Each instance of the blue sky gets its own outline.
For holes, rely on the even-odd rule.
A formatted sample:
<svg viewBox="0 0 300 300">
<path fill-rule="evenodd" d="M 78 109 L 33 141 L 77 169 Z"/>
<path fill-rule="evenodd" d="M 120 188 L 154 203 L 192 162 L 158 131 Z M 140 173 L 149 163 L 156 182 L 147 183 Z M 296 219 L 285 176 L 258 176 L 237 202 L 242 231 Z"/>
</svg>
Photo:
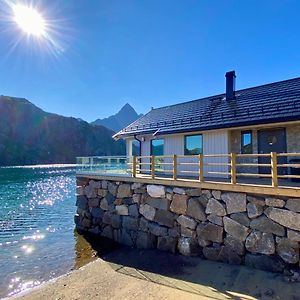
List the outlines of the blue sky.
<svg viewBox="0 0 300 300">
<path fill-rule="evenodd" d="M 152 107 L 158 107 L 199 98 L 223 92 L 225 87 L 225 71 L 236 70 L 237 76 L 236 89 L 253 86 L 300 76 L 300 28 L 299 21 L 300 1 L 283 0 L 262 1 L 216 0 L 117 0 L 71 0 L 33 1 L 51 26 L 50 34 L 56 46 L 50 45 L 36 39 L 21 39 L 16 47 L 11 47 L 21 35 L 20 31 L 13 22 L 9 22 L 9 14 L 6 1 L 2 0 L 0 4 L 0 94 L 27 98 L 42 109 L 67 116 L 78 117 L 89 121 L 115 113 L 128 101 L 140 113 L 145 113 Z"/>
</svg>

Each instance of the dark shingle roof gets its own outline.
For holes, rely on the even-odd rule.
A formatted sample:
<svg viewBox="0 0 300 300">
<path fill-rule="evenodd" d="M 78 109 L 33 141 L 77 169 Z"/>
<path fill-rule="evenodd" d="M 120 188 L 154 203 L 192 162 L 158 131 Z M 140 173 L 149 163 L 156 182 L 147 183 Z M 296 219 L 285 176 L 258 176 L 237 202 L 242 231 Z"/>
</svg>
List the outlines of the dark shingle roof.
<svg viewBox="0 0 300 300">
<path fill-rule="evenodd" d="M 158 129 L 160 134 L 173 133 L 234 127 L 241 126 L 300 120 L 300 78 L 296 78 L 288 80 L 240 90 L 235 92 L 236 99 L 227 101 L 224 94 L 214 96 L 169 106 L 153 109 L 149 112 L 116 134 L 116 138 L 139 134 L 155 133 Z"/>
</svg>

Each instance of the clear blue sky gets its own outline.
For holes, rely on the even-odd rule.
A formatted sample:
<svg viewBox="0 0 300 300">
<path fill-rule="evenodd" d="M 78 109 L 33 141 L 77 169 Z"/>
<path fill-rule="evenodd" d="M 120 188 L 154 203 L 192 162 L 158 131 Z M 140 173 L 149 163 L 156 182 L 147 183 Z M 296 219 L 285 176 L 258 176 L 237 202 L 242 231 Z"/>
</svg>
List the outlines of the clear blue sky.
<svg viewBox="0 0 300 300">
<path fill-rule="evenodd" d="M 223 92 L 225 85 L 225 72 L 234 69 L 237 73 L 237 89 L 253 86 L 300 76 L 300 27 L 299 23 L 300 1 L 296 0 L 249 1 L 231 0 L 216 1 L 184 0 L 88 0 L 35 1 L 45 17 L 51 22 L 53 40 L 59 44 L 56 48 L 33 39 L 28 40 L 22 39 L 13 50 L 12 46 L 20 34 L 13 23 L 7 22 L 7 11 L 5 1 L 1 0 L 0 23 L 0 94 L 25 97 L 44 110 L 68 116 L 78 117 L 89 121 L 115 113 L 127 101 L 140 113 L 145 113 L 151 108 L 195 99 Z"/>
</svg>

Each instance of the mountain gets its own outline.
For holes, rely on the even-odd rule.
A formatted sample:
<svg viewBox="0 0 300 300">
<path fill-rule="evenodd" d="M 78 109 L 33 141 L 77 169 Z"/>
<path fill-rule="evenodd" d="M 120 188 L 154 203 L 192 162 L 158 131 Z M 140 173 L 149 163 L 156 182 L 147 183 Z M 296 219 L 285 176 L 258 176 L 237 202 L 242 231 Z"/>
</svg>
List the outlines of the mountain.
<svg viewBox="0 0 300 300">
<path fill-rule="evenodd" d="M 92 125 L 84 121 L 71 117 L 66 117 L 46 112 L 36 106 L 24 98 L 17 98 L 6 96 L 0 96 L 0 165 L 4 166 L 13 165 L 65 163 L 75 163 L 77 156 L 125 155 L 125 145 L 123 141 L 116 142 L 112 139 L 113 131 L 102 126 Z"/>
<path fill-rule="evenodd" d="M 138 115 L 131 105 L 127 103 L 126 103 L 121 109 L 118 113 L 107 118 L 102 119 L 98 119 L 91 123 L 91 124 L 104 126 L 109 129 L 114 130 L 112 131 L 117 132 L 120 130 L 133 122 L 138 119 L 141 115 Z"/>
</svg>

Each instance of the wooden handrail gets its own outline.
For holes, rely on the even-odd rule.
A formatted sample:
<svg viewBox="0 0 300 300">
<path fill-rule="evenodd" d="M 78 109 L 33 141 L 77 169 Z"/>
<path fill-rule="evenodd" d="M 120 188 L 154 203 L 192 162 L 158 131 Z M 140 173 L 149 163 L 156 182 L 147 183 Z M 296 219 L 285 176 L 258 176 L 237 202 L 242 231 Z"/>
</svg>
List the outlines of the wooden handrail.
<svg viewBox="0 0 300 300">
<path fill-rule="evenodd" d="M 198 158 L 199 162 L 199 180 L 200 182 L 204 182 L 204 169 L 203 158 L 203 154 L 199 154 Z"/>
<path fill-rule="evenodd" d="M 176 180 L 177 180 L 177 156 L 175 153 L 173 156 L 173 179 Z"/>
<path fill-rule="evenodd" d="M 155 157 L 153 154 L 151 157 L 151 175 L 152 179 L 155 179 Z"/>
<path fill-rule="evenodd" d="M 231 153 L 230 158 L 231 158 L 230 163 L 231 161 L 231 184 L 236 184 L 236 155 L 235 153 Z"/>
<path fill-rule="evenodd" d="M 137 170 L 136 166 L 137 160 L 136 161 L 136 156 L 133 156 L 132 171 L 132 176 L 135 177 L 136 177 L 136 170 Z"/>
</svg>

